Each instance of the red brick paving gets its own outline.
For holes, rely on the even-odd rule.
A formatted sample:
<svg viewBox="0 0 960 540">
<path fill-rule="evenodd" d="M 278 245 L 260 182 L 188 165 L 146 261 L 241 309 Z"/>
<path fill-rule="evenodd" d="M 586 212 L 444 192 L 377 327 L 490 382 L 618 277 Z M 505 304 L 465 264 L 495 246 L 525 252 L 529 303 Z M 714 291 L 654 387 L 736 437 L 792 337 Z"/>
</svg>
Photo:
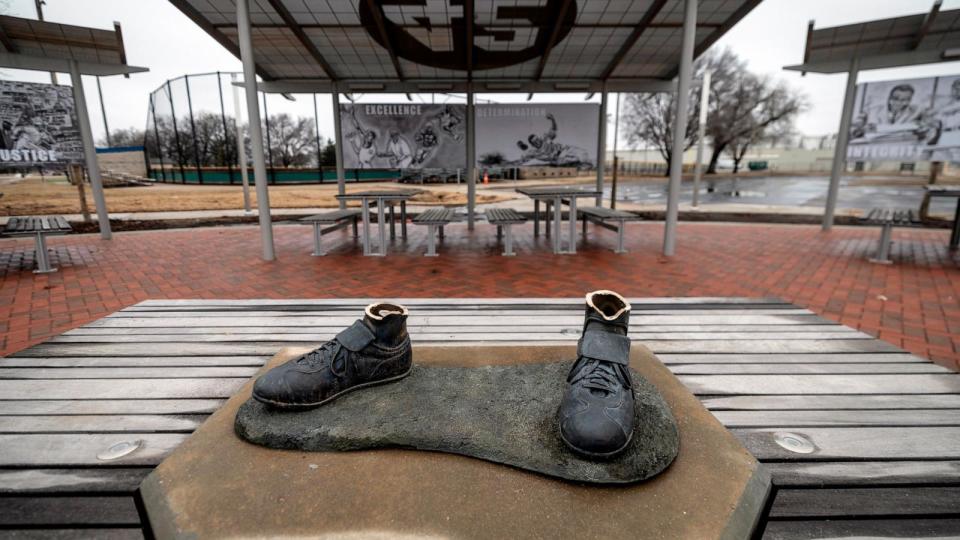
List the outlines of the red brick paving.
<svg viewBox="0 0 960 540">
<path fill-rule="evenodd" d="M 389 258 L 362 257 L 346 231 L 335 233 L 326 240 L 339 245 L 325 258 L 310 257 L 311 239 L 308 226 L 277 226 L 275 232 L 279 261 L 261 262 L 258 230 L 251 226 L 115 234 L 113 241 L 103 241 L 93 234 L 50 238 L 51 260 L 61 271 L 44 275 L 33 275 L 33 242 L 27 239 L 4 240 L 0 252 L 0 331 L 4 332 L 0 353 L 9 354 L 143 300 L 165 298 L 480 297 L 570 297 L 595 288 L 611 288 L 632 296 L 776 296 L 957 370 L 960 359 L 960 258 L 947 250 L 948 230 L 895 230 L 894 265 L 885 266 L 867 263 L 880 233 L 876 228 L 839 228 L 824 234 L 815 226 L 748 224 L 681 223 L 677 256 L 667 261 L 659 256 L 663 231 L 661 223 L 630 225 L 625 256 L 611 253 L 615 234 L 591 228 L 591 243 L 579 246 L 577 256 L 554 256 L 545 238 L 533 239 L 531 226 L 517 228 L 515 258 L 499 257 L 492 227 L 482 222 L 471 236 L 462 225 L 450 226 L 439 258 L 421 257 L 426 245 L 423 228 L 410 226 L 411 240 L 395 244 Z"/>
</svg>

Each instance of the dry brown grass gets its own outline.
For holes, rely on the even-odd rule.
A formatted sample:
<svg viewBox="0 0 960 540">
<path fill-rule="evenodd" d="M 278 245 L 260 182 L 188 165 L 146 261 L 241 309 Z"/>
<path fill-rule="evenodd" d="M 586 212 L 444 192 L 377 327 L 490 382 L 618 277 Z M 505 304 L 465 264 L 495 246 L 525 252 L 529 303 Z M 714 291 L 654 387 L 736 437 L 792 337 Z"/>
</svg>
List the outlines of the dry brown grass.
<svg viewBox="0 0 960 540">
<path fill-rule="evenodd" d="M 160 184 L 148 187 L 113 188 L 105 190 L 108 210 L 115 213 L 242 209 L 243 198 L 241 186 L 191 186 Z M 38 178 L 30 178 L 19 182 L 0 185 L 0 215 L 79 214 L 80 206 L 77 188 L 58 179 L 44 183 Z M 305 185 L 301 186 L 271 186 L 269 191 L 271 208 L 331 208 L 339 206 L 335 198 L 336 186 Z M 412 199 L 416 204 L 433 205 L 466 205 L 466 195 L 455 188 L 441 186 L 421 188 L 425 191 Z M 478 204 L 507 200 L 511 196 L 479 194 Z M 87 185 L 86 194 L 89 210 L 94 211 L 92 193 Z M 368 189 L 373 186 L 350 186 L 349 191 Z M 255 191 L 251 185 L 252 204 L 256 204 Z"/>
</svg>

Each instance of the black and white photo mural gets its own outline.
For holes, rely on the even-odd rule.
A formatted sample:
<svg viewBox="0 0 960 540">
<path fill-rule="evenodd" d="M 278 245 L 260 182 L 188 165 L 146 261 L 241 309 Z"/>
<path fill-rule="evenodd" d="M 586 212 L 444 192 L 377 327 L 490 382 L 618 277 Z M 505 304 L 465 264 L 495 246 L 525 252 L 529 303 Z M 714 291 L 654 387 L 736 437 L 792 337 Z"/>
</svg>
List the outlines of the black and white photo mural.
<svg viewBox="0 0 960 540">
<path fill-rule="evenodd" d="M 62 165 L 83 160 L 82 142 L 74 111 L 74 101 L 71 87 L 48 84 L 11 81 L 0 81 L 0 167 L 51 165 Z"/>
<path fill-rule="evenodd" d="M 852 161 L 960 161 L 960 75 L 863 83 L 857 85 L 851 124 L 847 158 Z"/>
<path fill-rule="evenodd" d="M 599 126 L 599 104 L 545 104 L 479 104 L 476 109 L 476 152 L 478 165 L 482 167 L 520 167 L 529 166 L 576 167 L 582 169 L 591 169 L 595 167 Z"/>
<path fill-rule="evenodd" d="M 402 170 L 433 169 L 456 169 L 466 167 L 466 105 L 396 104 L 340 104 L 344 167 L 348 169 L 398 169 Z"/>
</svg>

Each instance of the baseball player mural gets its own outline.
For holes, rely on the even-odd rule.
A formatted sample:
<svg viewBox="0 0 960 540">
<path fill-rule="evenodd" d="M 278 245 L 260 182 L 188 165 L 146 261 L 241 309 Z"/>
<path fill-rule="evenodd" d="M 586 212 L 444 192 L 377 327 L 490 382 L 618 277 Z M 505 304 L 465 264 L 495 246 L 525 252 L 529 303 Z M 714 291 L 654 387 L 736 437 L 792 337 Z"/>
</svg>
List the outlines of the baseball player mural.
<svg viewBox="0 0 960 540">
<path fill-rule="evenodd" d="M 371 169 L 426 169 L 430 168 L 451 169 L 464 168 L 466 159 L 465 134 L 465 105 L 389 104 L 341 104 L 341 124 L 345 132 L 341 138 L 348 143 L 344 149 L 344 166 L 348 168 Z"/>
</svg>

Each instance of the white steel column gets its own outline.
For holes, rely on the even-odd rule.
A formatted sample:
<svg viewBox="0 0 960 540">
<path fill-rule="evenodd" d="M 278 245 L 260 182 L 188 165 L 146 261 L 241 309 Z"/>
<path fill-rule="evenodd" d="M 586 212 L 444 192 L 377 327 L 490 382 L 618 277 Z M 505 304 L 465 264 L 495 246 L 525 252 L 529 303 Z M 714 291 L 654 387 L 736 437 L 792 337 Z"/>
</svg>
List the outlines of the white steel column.
<svg viewBox="0 0 960 540">
<path fill-rule="evenodd" d="M 475 115 L 474 96 L 472 85 L 467 89 L 467 117 L 466 121 L 467 139 L 467 162 L 466 166 L 467 174 L 467 189 L 468 229 L 474 230 L 475 212 L 476 184 L 475 153 Z"/>
<path fill-rule="evenodd" d="M 262 258 L 267 261 L 275 260 L 275 254 L 267 182 L 267 178 L 257 88 L 254 54 L 251 37 L 250 25 L 249 0 L 237 0 L 238 37 L 243 67 L 245 96 L 247 104 L 247 116 L 251 142 L 251 146 L 262 247 Z"/>
<path fill-rule="evenodd" d="M 86 164 L 96 208 L 100 233 L 102 239 L 108 240 L 112 238 L 109 216 L 106 205 L 99 166 L 97 159 L 84 90 L 81 75 L 77 61 L 73 60 L 70 63 L 70 72 L 76 112 Z"/>
<path fill-rule="evenodd" d="M 239 166 L 241 171 L 244 213 L 249 213 L 251 209 L 250 203 L 249 182 L 247 167 L 247 160 L 243 134 L 241 109 L 239 91 L 235 84 L 237 80 L 236 74 L 231 74 L 231 84 L 233 96 L 238 154 Z"/>
<path fill-rule="evenodd" d="M 663 250 L 664 256 L 673 256 L 675 252 L 679 199 L 683 160 L 683 155 L 688 109 L 688 97 L 692 73 L 692 67 L 697 15 L 697 0 L 685 0 L 682 45 L 676 102 L 671 154 L 670 173 Z"/>
<path fill-rule="evenodd" d="M 694 177 L 692 204 L 694 208 L 698 207 L 699 189 L 702 172 L 702 164 L 705 142 L 705 134 L 709 101 L 709 92 L 711 81 L 711 71 L 705 70 L 702 82 L 699 116 L 698 141 Z"/>
<path fill-rule="evenodd" d="M 856 84 L 859 68 L 859 58 L 853 58 L 850 63 L 839 129 L 837 136 L 827 197 L 821 230 L 830 231 L 833 225 L 841 177 L 845 169 L 850 127 L 856 90 Z"/>
<path fill-rule="evenodd" d="M 607 110 L 608 94 L 605 87 L 601 93 L 601 100 L 599 114 L 599 127 L 597 157 L 597 167 L 596 190 L 602 193 L 601 194 L 596 197 L 596 206 L 602 206 L 602 194 L 604 179 L 604 169 L 606 153 Z M 614 145 L 617 145 L 615 140 Z"/>
<path fill-rule="evenodd" d="M 334 137 L 335 141 L 335 154 L 338 190 L 339 195 L 345 195 L 345 173 L 343 161 L 343 146 L 341 126 L 339 91 L 334 83 L 334 90 L 331 95 L 332 99 L 333 113 L 335 133 Z M 340 199 L 339 204 L 340 209 L 346 209 L 346 201 Z"/>
</svg>

